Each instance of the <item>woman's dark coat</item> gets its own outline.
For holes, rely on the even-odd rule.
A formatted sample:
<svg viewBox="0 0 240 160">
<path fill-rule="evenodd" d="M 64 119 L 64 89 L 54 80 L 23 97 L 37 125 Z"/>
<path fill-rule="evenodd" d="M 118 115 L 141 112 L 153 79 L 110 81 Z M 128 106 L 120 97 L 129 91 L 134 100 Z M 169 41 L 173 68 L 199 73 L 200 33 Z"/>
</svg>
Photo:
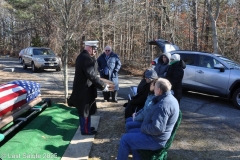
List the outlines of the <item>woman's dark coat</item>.
<svg viewBox="0 0 240 160">
<path fill-rule="evenodd" d="M 97 88 L 101 90 L 105 88 L 106 84 L 97 77 L 97 73 L 95 65 L 96 65 L 96 61 L 95 58 L 90 56 L 87 50 L 83 50 L 78 56 L 76 60 L 75 69 L 75 75 L 73 85 L 73 90 L 71 95 L 70 100 L 74 107 L 78 108 L 78 114 L 83 117 L 87 117 L 90 115 L 95 114 L 97 108 L 95 99 L 97 96 Z"/>
<path fill-rule="evenodd" d="M 168 79 L 172 85 L 172 89 L 174 92 L 174 97 L 176 97 L 176 99 L 180 100 L 182 97 L 182 81 L 184 74 L 184 70 L 186 67 L 186 65 L 184 61 L 182 60 L 179 61 L 174 63 L 169 66 L 166 76 L 166 79 Z"/>
<path fill-rule="evenodd" d="M 121 67 L 121 63 L 118 55 L 112 52 L 111 52 L 109 56 L 108 60 L 106 60 L 106 55 L 107 54 L 103 53 L 99 56 L 97 60 L 98 64 L 98 70 L 100 74 L 100 77 L 103 78 L 104 78 L 104 74 L 103 71 L 106 66 L 108 67 L 109 71 L 109 80 L 111 80 L 115 85 L 114 91 L 115 90 L 119 90 L 118 73 Z"/>
<path fill-rule="evenodd" d="M 145 79 L 146 78 L 142 79 L 138 86 L 137 93 L 137 95 L 133 96 L 131 100 L 129 100 L 128 104 L 125 110 L 125 118 L 131 117 L 134 112 L 137 111 L 138 111 L 143 108 L 148 95 L 150 92 L 150 87 L 151 83 L 147 83 Z"/>
</svg>

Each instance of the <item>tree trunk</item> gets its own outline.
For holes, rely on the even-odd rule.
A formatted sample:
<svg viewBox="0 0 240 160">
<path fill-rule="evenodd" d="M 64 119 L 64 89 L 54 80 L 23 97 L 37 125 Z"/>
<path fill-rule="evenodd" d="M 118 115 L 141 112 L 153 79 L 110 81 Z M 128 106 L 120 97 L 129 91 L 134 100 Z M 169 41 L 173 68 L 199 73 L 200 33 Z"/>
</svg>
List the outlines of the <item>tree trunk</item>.
<svg viewBox="0 0 240 160">
<path fill-rule="evenodd" d="M 193 23 L 194 35 L 194 39 L 193 50 L 198 50 L 198 27 L 197 18 L 197 14 L 198 0 L 193 0 Z"/>
<path fill-rule="evenodd" d="M 218 18 L 219 14 L 220 8 L 219 0 L 216 0 L 217 4 L 216 9 L 215 17 L 213 16 L 212 9 L 212 5 L 210 1 L 211 0 L 207 0 L 208 8 L 208 13 L 210 18 L 212 30 L 212 34 L 213 42 L 214 52 L 212 53 L 221 53 L 221 51 L 218 44 L 218 40 L 217 29 L 216 22 Z"/>
</svg>

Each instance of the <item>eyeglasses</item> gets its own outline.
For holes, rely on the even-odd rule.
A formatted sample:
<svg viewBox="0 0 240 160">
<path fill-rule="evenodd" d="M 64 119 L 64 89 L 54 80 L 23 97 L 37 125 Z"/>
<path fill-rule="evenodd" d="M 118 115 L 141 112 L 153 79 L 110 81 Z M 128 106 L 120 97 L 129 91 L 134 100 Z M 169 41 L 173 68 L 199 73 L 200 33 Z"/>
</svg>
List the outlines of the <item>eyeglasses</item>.
<svg viewBox="0 0 240 160">
<path fill-rule="evenodd" d="M 105 50 L 106 52 L 110 52 L 110 50 Z"/>
</svg>

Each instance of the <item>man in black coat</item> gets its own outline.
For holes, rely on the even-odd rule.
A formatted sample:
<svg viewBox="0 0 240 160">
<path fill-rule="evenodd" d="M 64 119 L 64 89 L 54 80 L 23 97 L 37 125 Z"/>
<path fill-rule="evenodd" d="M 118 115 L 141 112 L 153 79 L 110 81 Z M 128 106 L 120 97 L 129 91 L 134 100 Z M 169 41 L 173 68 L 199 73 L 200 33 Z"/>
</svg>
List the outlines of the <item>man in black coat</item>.
<svg viewBox="0 0 240 160">
<path fill-rule="evenodd" d="M 97 133 L 94 127 L 91 127 L 91 115 L 95 114 L 95 113 L 97 109 L 95 98 L 97 97 L 97 88 L 104 91 L 109 91 L 108 89 L 109 85 L 105 84 L 97 75 L 96 66 L 95 68 L 96 62 L 95 57 L 94 57 L 97 51 L 97 45 L 98 41 L 85 41 L 85 47 L 83 51 L 79 54 L 76 60 L 75 67 L 75 75 L 73 85 L 73 90 L 71 96 L 69 100 L 72 104 L 72 105 L 76 107 L 78 111 L 81 129 L 81 134 L 84 135 L 92 135 Z"/>
</svg>

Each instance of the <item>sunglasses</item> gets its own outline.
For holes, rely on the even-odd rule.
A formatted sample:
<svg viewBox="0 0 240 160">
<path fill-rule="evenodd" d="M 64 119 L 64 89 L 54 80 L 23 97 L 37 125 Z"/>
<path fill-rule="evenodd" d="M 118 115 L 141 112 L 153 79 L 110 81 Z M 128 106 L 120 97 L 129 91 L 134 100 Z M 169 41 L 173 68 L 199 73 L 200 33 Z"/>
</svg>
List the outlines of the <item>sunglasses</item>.
<svg viewBox="0 0 240 160">
<path fill-rule="evenodd" d="M 110 50 L 105 50 L 106 52 L 110 52 Z"/>
</svg>

